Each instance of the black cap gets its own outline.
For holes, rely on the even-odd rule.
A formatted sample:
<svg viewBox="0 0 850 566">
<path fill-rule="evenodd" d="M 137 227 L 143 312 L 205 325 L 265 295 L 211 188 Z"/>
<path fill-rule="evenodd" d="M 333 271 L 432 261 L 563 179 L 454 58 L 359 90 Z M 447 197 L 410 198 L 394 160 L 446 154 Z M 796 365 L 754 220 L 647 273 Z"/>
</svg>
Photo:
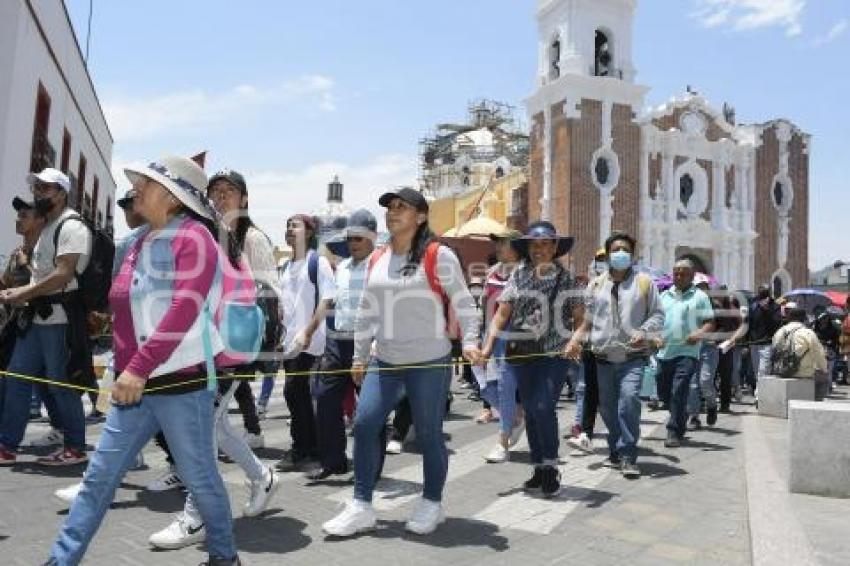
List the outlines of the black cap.
<svg viewBox="0 0 850 566">
<path fill-rule="evenodd" d="M 209 180 L 207 187 L 207 193 L 214 183 L 220 180 L 225 180 L 238 188 L 243 196 L 248 194 L 246 182 L 244 178 L 239 172 L 228 169 L 223 169 L 212 176 Z"/>
<path fill-rule="evenodd" d="M 17 196 L 13 198 L 12 204 L 13 208 L 17 211 L 24 209 L 34 209 L 34 203 L 23 199 Z"/>
<path fill-rule="evenodd" d="M 379 199 L 379 204 L 384 207 L 388 207 L 390 202 L 395 198 L 399 198 L 412 206 L 419 212 L 428 212 L 429 208 L 428 202 L 420 192 L 410 187 L 406 187 L 384 193 Z"/>
</svg>

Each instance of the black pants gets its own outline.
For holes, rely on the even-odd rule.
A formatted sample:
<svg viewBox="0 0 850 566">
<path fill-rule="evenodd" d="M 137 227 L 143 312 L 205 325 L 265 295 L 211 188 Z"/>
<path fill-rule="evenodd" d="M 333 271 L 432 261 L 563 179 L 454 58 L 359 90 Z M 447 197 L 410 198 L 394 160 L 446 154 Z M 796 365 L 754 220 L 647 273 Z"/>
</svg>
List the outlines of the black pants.
<svg viewBox="0 0 850 566">
<path fill-rule="evenodd" d="M 584 351 L 583 358 L 585 381 L 585 395 L 583 403 L 583 416 L 581 426 L 583 431 L 589 436 L 593 435 L 599 403 L 599 392 L 597 376 L 597 366 L 595 357 L 590 351 Z"/>
<path fill-rule="evenodd" d="M 239 383 L 234 393 L 234 398 L 243 417 L 243 425 L 247 432 L 257 435 L 261 434 L 261 430 L 259 418 L 257 413 L 255 399 L 250 384 L 250 380 L 245 379 Z"/>
<path fill-rule="evenodd" d="M 732 394 L 732 388 L 733 354 L 734 350 L 730 349 L 727 353 L 720 353 L 718 367 L 718 371 L 720 379 L 720 408 L 727 408 L 730 406 Z"/>
<path fill-rule="evenodd" d="M 284 398 L 291 417 L 290 430 L 293 454 L 296 458 L 315 457 L 317 452 L 316 427 L 311 390 L 311 377 L 303 372 L 314 372 L 318 364 L 318 357 L 305 353 L 301 353 L 295 359 L 284 361 L 284 371 L 299 374 L 294 376 L 287 376 L 284 387 Z"/>
<path fill-rule="evenodd" d="M 167 462 L 170 466 L 174 466 L 174 460 L 166 439 L 161 429 L 155 436 L 155 444 L 165 453 Z"/>
<path fill-rule="evenodd" d="M 408 434 L 409 430 L 412 425 L 412 410 L 407 396 L 404 396 L 395 409 L 392 424 L 392 433 L 390 439 L 403 443 Z"/>
<path fill-rule="evenodd" d="M 346 435 L 343 411 L 343 402 L 348 391 L 352 384 L 350 373 L 354 346 L 353 340 L 345 339 L 335 339 L 328 337 L 325 352 L 320 367 L 323 372 L 341 370 L 335 374 L 322 374 L 318 376 L 316 391 L 316 436 L 319 459 L 324 469 L 337 470 L 346 467 Z"/>
</svg>

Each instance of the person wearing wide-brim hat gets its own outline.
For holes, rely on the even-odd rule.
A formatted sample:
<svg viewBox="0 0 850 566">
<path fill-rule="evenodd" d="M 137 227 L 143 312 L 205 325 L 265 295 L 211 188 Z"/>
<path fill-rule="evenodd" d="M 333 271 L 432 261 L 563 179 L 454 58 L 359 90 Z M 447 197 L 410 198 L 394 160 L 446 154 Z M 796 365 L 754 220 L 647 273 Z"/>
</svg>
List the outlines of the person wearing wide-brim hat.
<svg viewBox="0 0 850 566">
<path fill-rule="evenodd" d="M 556 404 L 567 375 L 575 384 L 581 379 L 582 363 L 563 359 L 561 355 L 573 324 L 581 324 L 584 306 L 577 295 L 573 276 L 556 260 L 569 252 L 574 241 L 573 237 L 559 235 L 551 222 L 539 221 L 531 224 L 522 237 L 510 241 L 523 260 L 512 274 L 499 299 L 499 308 L 492 320 L 482 355 L 485 360 L 492 355 L 497 340 L 510 323 L 511 333 L 506 336 L 506 369 L 517 382 L 527 424 L 526 428 L 534 471 L 532 477 L 523 486 L 526 491 L 541 491 L 544 497 L 553 497 L 560 492 L 560 475 L 557 469 L 559 438 Z"/>
<path fill-rule="evenodd" d="M 240 257 L 222 251 L 210 230 L 217 231 L 216 216 L 204 194 L 208 179 L 202 169 L 188 158 L 168 156 L 141 167 L 128 167 L 125 171 L 137 193 L 136 208 L 148 224 L 139 230 L 112 285 L 110 301 L 114 318 L 113 329 L 115 381 L 111 393 L 113 405 L 80 490 L 52 548 L 48 563 L 79 564 L 112 500 L 117 487 L 139 451 L 160 428 L 165 435 L 180 476 L 192 496 L 205 524 L 191 533 L 197 542 L 205 538 L 211 564 L 238 564 L 229 499 L 216 464 L 213 439 L 214 392 L 207 389 L 206 372 L 201 370 L 210 354 L 217 355 L 224 350 L 222 339 L 207 310 L 218 311 L 227 275 L 222 263 L 229 260 L 236 265 Z"/>
</svg>

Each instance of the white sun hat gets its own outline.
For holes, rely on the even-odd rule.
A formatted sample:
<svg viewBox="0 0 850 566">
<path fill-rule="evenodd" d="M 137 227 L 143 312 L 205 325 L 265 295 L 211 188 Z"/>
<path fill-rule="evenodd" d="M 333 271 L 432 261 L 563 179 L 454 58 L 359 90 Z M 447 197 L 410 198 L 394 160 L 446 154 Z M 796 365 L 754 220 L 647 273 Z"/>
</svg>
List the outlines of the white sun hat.
<svg viewBox="0 0 850 566">
<path fill-rule="evenodd" d="M 209 220 L 215 220 L 217 216 L 206 194 L 206 189 L 208 182 L 207 176 L 201 167 L 189 158 L 171 155 L 163 157 L 145 166 L 127 166 L 124 171 L 131 183 L 135 184 L 140 176 L 148 178 L 162 185 L 177 199 L 188 208 L 197 214 Z"/>
</svg>

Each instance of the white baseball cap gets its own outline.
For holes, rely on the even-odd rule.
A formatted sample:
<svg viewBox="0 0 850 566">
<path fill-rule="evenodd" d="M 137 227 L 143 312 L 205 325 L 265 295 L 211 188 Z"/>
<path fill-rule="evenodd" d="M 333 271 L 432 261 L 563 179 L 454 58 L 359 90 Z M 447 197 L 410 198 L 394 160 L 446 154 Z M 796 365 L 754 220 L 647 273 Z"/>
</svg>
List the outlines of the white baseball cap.
<svg viewBox="0 0 850 566">
<path fill-rule="evenodd" d="M 60 171 L 54 168 L 46 168 L 39 173 L 30 173 L 27 177 L 27 183 L 32 186 L 39 182 L 49 184 L 54 184 L 59 186 L 67 192 L 70 191 L 70 181 L 67 175 Z"/>
</svg>

